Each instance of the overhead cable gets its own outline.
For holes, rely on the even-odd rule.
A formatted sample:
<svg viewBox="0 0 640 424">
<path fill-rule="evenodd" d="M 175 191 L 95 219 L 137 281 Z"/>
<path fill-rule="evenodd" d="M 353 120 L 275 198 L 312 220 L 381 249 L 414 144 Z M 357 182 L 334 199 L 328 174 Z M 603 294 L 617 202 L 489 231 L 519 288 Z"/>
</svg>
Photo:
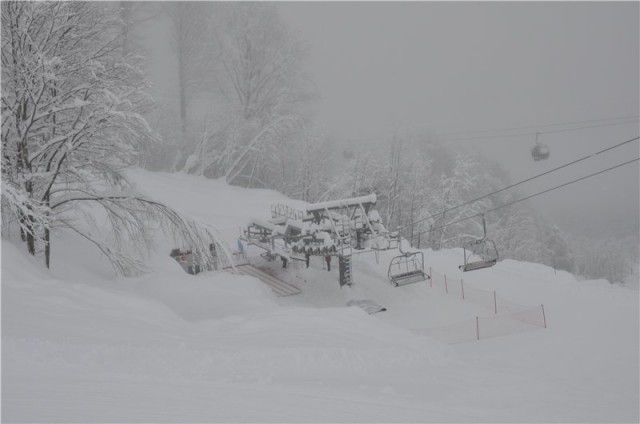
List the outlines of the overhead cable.
<svg viewBox="0 0 640 424">
<path fill-rule="evenodd" d="M 500 189 L 452 207 L 418 220 L 404 226 L 413 225 L 457 209 L 504 191 L 557 171 L 606 152 L 630 143 L 639 139 L 640 137 L 635 137 L 607 148 L 583 157 L 550 170 L 510 185 Z"/>
<path fill-rule="evenodd" d="M 491 209 L 466 217 L 450 222 L 444 225 L 429 229 L 415 234 L 418 235 L 445 228 L 452 225 L 482 216 L 483 215 L 497 210 L 532 198 L 558 189 L 595 176 L 599 175 L 632 163 L 640 161 L 640 158 L 636 158 L 625 162 L 600 171 L 588 175 L 551 188 L 525 197 Z"/>
<path fill-rule="evenodd" d="M 533 126 L 520 127 L 500 128 L 481 130 L 462 131 L 442 134 L 443 139 L 452 141 L 461 140 L 471 140 L 483 138 L 494 138 L 513 137 L 521 135 L 529 135 L 537 133 L 543 134 L 547 134 L 570 131 L 575 131 L 583 129 L 630 124 L 639 121 L 640 117 L 636 116 L 626 116 L 621 118 L 601 119 L 597 119 L 586 121 L 567 122 L 563 123 Z M 581 125 L 574 128 L 567 128 L 551 129 L 544 131 L 539 129 L 544 128 L 574 126 Z M 508 134 L 499 134 L 504 132 L 508 132 Z M 497 134 L 485 134 L 487 133 L 499 133 Z"/>
<path fill-rule="evenodd" d="M 640 116 L 628 116 L 624 117 L 578 121 L 542 125 L 500 128 L 442 133 L 435 132 L 436 135 L 440 135 L 442 139 L 450 141 L 479 139 L 486 138 L 497 138 L 512 137 L 526 135 L 534 135 L 536 132 L 542 134 L 570 131 L 605 126 L 614 126 L 628 124 L 640 121 Z M 356 142 L 371 141 L 372 137 L 346 137 L 344 141 Z M 575 128 L 564 128 L 556 130 L 551 129 L 546 131 L 539 129 L 548 128 L 574 126 L 576 125 L 583 125 Z M 472 136 L 473 134 L 500 133 L 503 132 L 511 132 L 508 134 L 486 135 Z M 586 126 L 582 124 L 591 124 Z"/>
</svg>

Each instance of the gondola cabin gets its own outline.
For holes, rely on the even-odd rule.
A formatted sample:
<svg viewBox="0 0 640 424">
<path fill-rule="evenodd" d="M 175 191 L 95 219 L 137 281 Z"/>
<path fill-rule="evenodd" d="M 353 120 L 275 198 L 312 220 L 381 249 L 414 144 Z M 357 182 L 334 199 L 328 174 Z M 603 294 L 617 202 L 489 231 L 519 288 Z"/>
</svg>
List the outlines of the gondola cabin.
<svg viewBox="0 0 640 424">
<path fill-rule="evenodd" d="M 550 151 L 549 147 L 544 144 L 540 143 L 536 143 L 536 144 L 531 150 L 531 154 L 534 161 L 539 161 L 548 159 L 550 155 Z"/>
</svg>

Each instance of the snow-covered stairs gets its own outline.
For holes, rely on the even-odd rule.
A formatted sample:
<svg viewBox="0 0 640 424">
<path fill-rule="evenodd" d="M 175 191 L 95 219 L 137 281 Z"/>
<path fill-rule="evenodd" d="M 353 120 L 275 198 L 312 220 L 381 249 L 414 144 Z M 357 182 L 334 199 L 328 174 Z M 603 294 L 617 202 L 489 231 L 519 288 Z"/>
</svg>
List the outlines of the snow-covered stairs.
<svg viewBox="0 0 640 424">
<path fill-rule="evenodd" d="M 235 266 L 240 274 L 245 275 L 253 276 L 269 286 L 277 295 L 281 297 L 293 295 L 300 293 L 302 291 L 294 286 L 268 274 L 249 264 Z"/>
</svg>

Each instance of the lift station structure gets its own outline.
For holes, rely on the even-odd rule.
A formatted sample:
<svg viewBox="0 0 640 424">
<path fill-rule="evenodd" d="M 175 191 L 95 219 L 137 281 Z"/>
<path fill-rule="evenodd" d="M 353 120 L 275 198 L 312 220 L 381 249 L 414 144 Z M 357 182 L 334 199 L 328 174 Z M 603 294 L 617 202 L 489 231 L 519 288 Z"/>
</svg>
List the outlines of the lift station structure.
<svg viewBox="0 0 640 424">
<path fill-rule="evenodd" d="M 400 248 L 400 239 L 398 233 L 387 231 L 375 206 L 377 196 L 373 193 L 365 196 L 311 204 L 303 211 L 280 204 L 271 206 L 271 219 L 267 220 L 252 219 L 244 232 L 245 241 L 264 250 L 263 256 L 270 260 L 280 257 L 287 261 L 294 260 L 307 261 L 310 256 L 337 257 L 338 261 L 340 286 L 351 285 L 353 281 L 352 270 L 352 256 L 358 254 Z M 389 273 L 391 282 L 396 286 L 426 280 L 421 252 L 401 252 L 400 256 L 391 261 Z M 417 266 L 417 253 L 420 253 L 420 264 Z M 404 270 L 405 262 L 412 265 Z M 401 274 L 407 274 L 398 278 L 393 277 Z"/>
</svg>

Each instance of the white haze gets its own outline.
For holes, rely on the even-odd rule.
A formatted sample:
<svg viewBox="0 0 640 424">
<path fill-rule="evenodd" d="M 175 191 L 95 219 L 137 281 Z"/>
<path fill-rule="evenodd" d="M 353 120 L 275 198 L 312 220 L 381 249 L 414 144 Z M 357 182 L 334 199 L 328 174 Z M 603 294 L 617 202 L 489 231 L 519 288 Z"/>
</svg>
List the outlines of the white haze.
<svg viewBox="0 0 640 424">
<path fill-rule="evenodd" d="M 514 182 L 540 173 L 637 136 L 639 108 L 639 3 L 457 2 L 294 2 L 279 4 L 282 15 L 308 44 L 308 71 L 321 97 L 315 105 L 318 117 L 335 137 L 365 149 L 369 143 L 388 139 L 396 129 L 413 135 L 424 134 L 453 144 L 452 138 L 465 138 L 455 143 L 469 149 L 476 149 L 508 170 Z M 597 237 L 639 234 L 639 172 L 637 163 L 536 198 L 533 204 L 566 230 Z M 523 195 L 535 193 L 639 156 L 638 141 L 520 188 Z M 552 149 L 550 160 L 533 163 L 529 152 L 537 131 L 597 125 L 596 120 L 635 116 L 624 125 L 599 127 L 541 135 L 541 140 Z M 527 131 L 503 132 L 495 129 L 527 127 Z M 552 124 L 584 122 L 580 124 L 549 128 Z M 466 138 L 478 136 L 498 135 L 494 138 Z"/>
</svg>

